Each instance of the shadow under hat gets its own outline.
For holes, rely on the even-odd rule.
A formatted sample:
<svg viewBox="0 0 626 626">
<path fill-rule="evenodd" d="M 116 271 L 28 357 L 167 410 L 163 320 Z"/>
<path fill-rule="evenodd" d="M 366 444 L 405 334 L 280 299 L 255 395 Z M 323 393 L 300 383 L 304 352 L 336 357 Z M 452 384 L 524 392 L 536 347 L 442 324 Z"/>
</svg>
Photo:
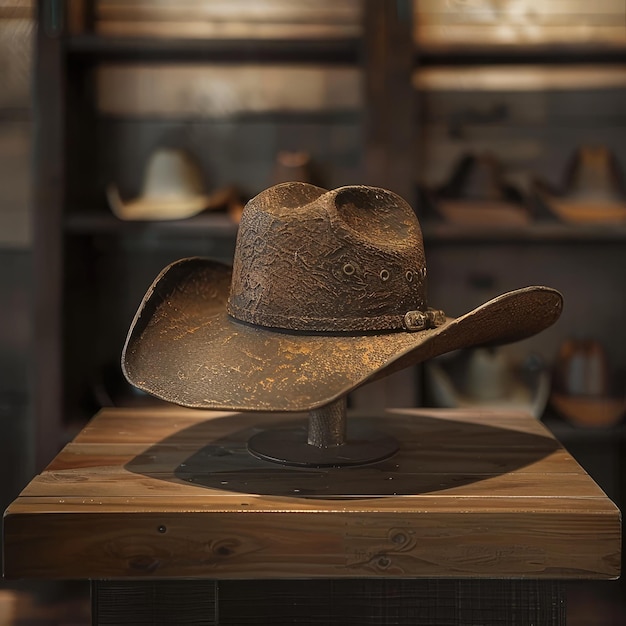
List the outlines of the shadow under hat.
<svg viewBox="0 0 626 626">
<path fill-rule="evenodd" d="M 248 202 L 242 216 L 232 268 L 211 259 L 189 258 L 175 262 L 162 271 L 147 292 L 132 323 L 122 355 L 122 370 L 131 384 L 166 401 L 189 407 L 251 411 L 308 411 L 331 404 L 362 384 L 444 353 L 464 347 L 512 342 L 534 335 L 554 323 L 562 311 L 562 297 L 556 290 L 538 285 L 505 293 L 454 319 L 427 305 L 427 275 L 421 230 L 413 209 L 400 197 L 385 189 L 353 185 L 329 191 L 306 183 L 291 182 L 273 186 Z"/>
</svg>

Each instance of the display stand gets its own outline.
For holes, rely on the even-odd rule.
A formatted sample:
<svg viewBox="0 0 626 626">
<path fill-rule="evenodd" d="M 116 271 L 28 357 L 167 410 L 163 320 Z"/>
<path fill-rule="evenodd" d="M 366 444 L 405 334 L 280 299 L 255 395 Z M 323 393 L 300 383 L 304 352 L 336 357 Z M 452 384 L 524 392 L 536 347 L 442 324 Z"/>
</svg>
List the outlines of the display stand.
<svg viewBox="0 0 626 626">
<path fill-rule="evenodd" d="M 620 574 L 620 511 L 539 422 L 527 414 L 475 410 L 395 410 L 376 416 L 350 415 L 349 427 L 381 430 L 399 442 L 399 451 L 388 459 L 360 467 L 289 467 L 252 456 L 246 447 L 249 439 L 260 432 L 306 425 L 307 416 L 223 413 L 170 408 L 103 409 L 7 509 L 4 522 L 4 573 L 8 578 L 89 579 L 93 581 L 93 624 L 429 624 L 564 624 L 561 581 L 572 579 L 614 579 Z"/>
</svg>

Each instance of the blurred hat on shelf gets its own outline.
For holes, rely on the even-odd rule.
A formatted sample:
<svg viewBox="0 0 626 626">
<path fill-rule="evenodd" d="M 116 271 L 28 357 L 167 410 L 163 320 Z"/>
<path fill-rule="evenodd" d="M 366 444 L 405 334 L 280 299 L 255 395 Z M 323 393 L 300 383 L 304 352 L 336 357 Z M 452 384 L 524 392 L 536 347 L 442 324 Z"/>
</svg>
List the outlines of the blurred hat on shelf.
<svg viewBox="0 0 626 626">
<path fill-rule="evenodd" d="M 305 151 L 288 151 L 284 150 L 277 153 L 272 174 L 272 185 L 290 181 L 299 182 L 313 183 L 311 171 L 311 157 L 309 153 Z"/>
<path fill-rule="evenodd" d="M 311 173 L 312 164 L 309 152 L 298 150 L 294 151 L 284 150 L 280 150 L 276 155 L 271 174 L 271 185 L 275 185 L 283 183 L 293 182 L 314 183 L 314 178 Z M 229 207 L 229 214 L 233 220 L 239 223 L 243 214 L 244 204 L 242 201 L 237 204 L 234 204 Z"/>
<path fill-rule="evenodd" d="M 454 319 L 427 305 L 427 275 L 421 229 L 412 207 L 399 196 L 385 189 L 363 186 L 346 186 L 331 191 L 305 183 L 291 182 L 272 186 L 249 201 L 242 214 L 232 268 L 210 259 L 190 258 L 175 262 L 162 271 L 147 292 L 132 323 L 123 352 L 122 367 L 129 382 L 162 399 L 189 407 L 261 411 L 302 411 L 324 407 L 363 384 L 444 353 L 464 347 L 512 342 L 531 336 L 552 325 L 560 316 L 563 297 L 555 290 L 541 286 L 527 287 L 503 294 Z"/>
<path fill-rule="evenodd" d="M 550 398 L 551 406 L 564 418 L 577 426 L 600 427 L 612 426 L 621 420 L 626 410 L 624 389 L 615 392 L 606 352 L 601 343 L 595 340 L 582 340 L 568 339 L 562 343 L 555 362 L 553 378 L 553 388 Z"/>
<path fill-rule="evenodd" d="M 189 153 L 179 149 L 162 148 L 157 150 L 151 155 L 145 170 L 141 194 L 137 198 L 130 200 L 123 200 L 117 187 L 113 182 L 106 189 L 109 205 L 113 213 L 120 219 L 130 221 L 158 221 L 184 219 L 194 216 L 206 210 L 229 208 L 238 196 L 234 187 L 226 187 L 210 193 L 206 191 L 199 165 Z"/>
<path fill-rule="evenodd" d="M 448 222 L 458 224 L 484 227 L 497 226 L 523 226 L 531 221 L 532 215 L 523 195 L 519 189 L 505 180 L 501 163 L 493 154 L 489 153 L 463 155 L 457 162 L 447 182 L 439 188 L 428 194 L 433 212 Z"/>
<path fill-rule="evenodd" d="M 441 408 L 487 407 L 508 410 L 522 410 L 540 418 L 544 412 L 550 392 L 550 374 L 540 356 L 532 353 L 520 364 L 516 363 L 500 348 L 478 348 L 471 350 L 464 350 L 427 362 L 424 367 L 427 399 L 435 406 Z"/>
<path fill-rule="evenodd" d="M 623 176 L 616 156 L 606 146 L 583 146 L 572 155 L 565 170 L 564 179 L 560 189 L 556 189 L 544 180 L 538 179 L 534 185 L 535 193 L 540 201 L 561 221 L 574 224 L 609 223 L 622 222 L 626 220 L 626 189 Z"/>
</svg>

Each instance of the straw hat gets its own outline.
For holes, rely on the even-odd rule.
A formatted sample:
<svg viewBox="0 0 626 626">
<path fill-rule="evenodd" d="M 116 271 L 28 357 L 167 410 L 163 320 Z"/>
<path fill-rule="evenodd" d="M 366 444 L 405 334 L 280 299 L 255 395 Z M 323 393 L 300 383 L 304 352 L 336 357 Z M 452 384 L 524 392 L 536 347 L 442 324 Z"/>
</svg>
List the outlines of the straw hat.
<svg viewBox="0 0 626 626">
<path fill-rule="evenodd" d="M 487 407 L 508 410 L 518 409 L 529 413 L 538 418 L 542 417 L 550 392 L 550 375 L 538 355 L 532 354 L 520 364 L 515 363 L 505 354 L 504 349 L 477 348 L 472 350 L 465 350 L 429 361 L 425 366 L 425 378 L 427 395 L 434 406 L 446 408 L 479 407 Z"/>
<path fill-rule="evenodd" d="M 232 195 L 232 189 L 228 188 L 209 194 L 205 190 L 200 169 L 195 160 L 186 152 L 176 149 L 159 149 L 151 155 L 145 171 L 141 195 L 133 200 L 123 200 L 116 185 L 110 184 L 106 191 L 111 210 L 121 220 L 171 220 L 189 218 L 207 209 L 225 206 Z"/>
<path fill-rule="evenodd" d="M 467 346 L 511 342 L 531 336 L 556 322 L 562 310 L 562 297 L 555 289 L 539 286 L 527 287 L 501 295 L 453 320 L 427 304 L 427 274 L 420 226 L 411 207 L 395 193 L 374 187 L 350 186 L 330 191 L 305 183 L 285 183 L 267 189 L 248 202 L 244 210 L 237 239 L 233 268 L 209 259 L 187 258 L 167 266 L 148 290 L 131 325 L 122 356 L 122 369 L 131 384 L 164 400 L 191 407 L 256 411 L 307 411 L 328 405 L 362 384 L 446 352 Z"/>
</svg>

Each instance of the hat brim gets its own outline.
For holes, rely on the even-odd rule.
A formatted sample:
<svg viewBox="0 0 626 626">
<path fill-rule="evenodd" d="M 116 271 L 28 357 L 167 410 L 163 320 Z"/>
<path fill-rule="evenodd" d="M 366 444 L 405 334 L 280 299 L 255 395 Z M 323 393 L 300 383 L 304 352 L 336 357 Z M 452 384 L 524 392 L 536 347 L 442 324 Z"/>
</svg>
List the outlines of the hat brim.
<svg viewBox="0 0 626 626">
<path fill-rule="evenodd" d="M 550 375 L 543 369 L 533 373 L 532 381 L 525 381 L 517 376 L 512 376 L 509 387 L 501 397 L 489 398 L 483 398 L 462 392 L 454 379 L 450 376 L 440 364 L 433 362 L 426 365 L 425 370 L 425 377 L 429 390 L 429 394 L 435 406 L 443 408 L 482 408 L 486 407 L 513 410 L 522 410 L 538 418 L 543 414 L 549 396 L 550 384 Z"/>
<path fill-rule="evenodd" d="M 620 422 L 626 412 L 626 398 L 606 396 L 579 396 L 553 393 L 549 399 L 553 407 L 563 418 L 578 426 L 593 427 L 607 427 L 612 426 Z"/>
<path fill-rule="evenodd" d="M 227 314 L 226 307 L 231 277 L 231 267 L 201 257 L 179 260 L 164 269 L 148 291 L 131 325 L 122 356 L 122 369 L 129 382 L 140 389 L 166 401 L 193 408 L 253 411 L 306 411 L 324 406 L 365 383 L 411 365 L 455 349 L 477 345 L 511 342 L 531 336 L 554 323 L 560 315 L 563 300 L 558 291 L 545 287 L 529 287 L 504 294 L 455 319 L 449 319 L 438 328 L 417 332 L 381 332 L 357 335 L 339 334 L 307 334 L 282 332 L 238 322 Z"/>
<path fill-rule="evenodd" d="M 122 220 L 129 221 L 162 221 L 184 219 L 195 216 L 210 207 L 211 203 L 209 195 L 192 195 L 173 198 L 149 198 L 143 197 L 128 201 L 122 200 L 116 185 L 108 185 L 107 190 L 107 196 L 110 207 L 115 216 Z"/>
<path fill-rule="evenodd" d="M 544 204 L 553 215 L 563 222 L 577 224 L 602 224 L 621 223 L 626 221 L 626 201 L 584 201 L 579 199 L 553 195 L 540 190 L 539 195 Z"/>
<path fill-rule="evenodd" d="M 481 227 L 498 225 L 505 226 L 521 226 L 528 225 L 531 220 L 529 212 L 522 206 L 506 202 L 494 201 L 444 200 L 438 200 L 436 207 L 446 221 L 456 224 L 481 226 Z"/>
</svg>

